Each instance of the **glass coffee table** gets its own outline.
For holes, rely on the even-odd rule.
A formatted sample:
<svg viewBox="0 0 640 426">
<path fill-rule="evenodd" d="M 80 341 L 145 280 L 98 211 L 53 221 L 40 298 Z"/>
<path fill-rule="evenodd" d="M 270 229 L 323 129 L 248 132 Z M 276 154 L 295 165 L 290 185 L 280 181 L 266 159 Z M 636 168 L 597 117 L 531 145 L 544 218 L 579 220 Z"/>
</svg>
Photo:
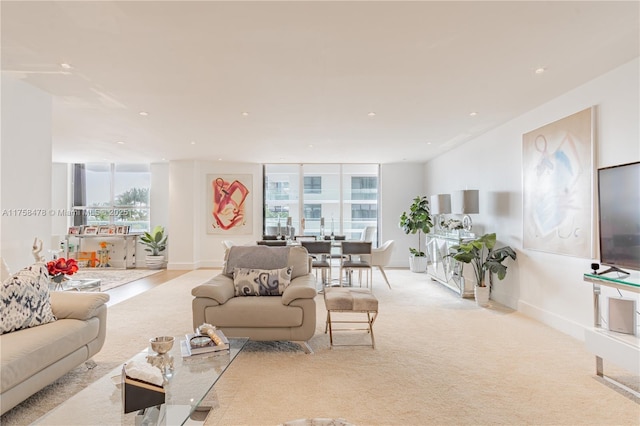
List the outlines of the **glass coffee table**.
<svg viewBox="0 0 640 426">
<path fill-rule="evenodd" d="M 58 283 L 51 282 L 50 290 L 59 291 L 95 291 L 99 292 L 101 289 L 101 280 L 88 278 L 89 279 L 76 279 L 72 278 Z"/>
<path fill-rule="evenodd" d="M 175 337 L 175 342 L 169 354 L 173 357 L 174 368 L 165 387 L 166 395 L 166 402 L 157 408 L 140 412 L 124 413 L 121 384 L 122 365 L 78 393 L 48 413 L 37 420 L 34 424 L 57 425 L 94 425 L 98 424 L 139 425 L 181 425 L 188 421 L 192 423 L 194 413 L 207 407 L 199 407 L 203 399 L 244 347 L 249 338 L 229 338 L 230 352 L 202 354 L 183 358 L 181 354 L 181 344 L 185 337 Z M 156 355 L 149 349 L 145 349 L 128 361 L 145 362 L 147 355 Z"/>
</svg>

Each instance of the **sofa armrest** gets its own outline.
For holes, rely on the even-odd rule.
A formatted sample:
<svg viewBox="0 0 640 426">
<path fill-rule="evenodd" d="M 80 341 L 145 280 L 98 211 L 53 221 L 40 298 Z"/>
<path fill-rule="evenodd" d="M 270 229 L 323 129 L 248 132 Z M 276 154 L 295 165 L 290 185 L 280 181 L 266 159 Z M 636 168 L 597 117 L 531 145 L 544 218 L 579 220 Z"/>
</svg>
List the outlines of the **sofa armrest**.
<svg viewBox="0 0 640 426">
<path fill-rule="evenodd" d="M 292 280 L 285 290 L 282 295 L 282 303 L 285 305 L 289 305 L 293 300 L 300 299 L 313 299 L 317 293 L 315 286 L 316 281 L 314 276 L 311 273 L 306 275 L 300 276 Z"/>
<path fill-rule="evenodd" d="M 221 274 L 215 276 L 210 280 L 200 285 L 195 287 L 191 290 L 191 294 L 197 298 L 209 298 L 214 300 L 220 304 L 224 304 L 235 295 L 235 288 L 233 284 L 233 279 Z"/>
<path fill-rule="evenodd" d="M 87 320 L 97 316 L 99 309 L 109 301 L 110 297 L 108 294 L 96 292 L 71 292 L 53 291 L 51 294 L 51 306 L 53 314 L 59 319 L 70 319 Z"/>
</svg>

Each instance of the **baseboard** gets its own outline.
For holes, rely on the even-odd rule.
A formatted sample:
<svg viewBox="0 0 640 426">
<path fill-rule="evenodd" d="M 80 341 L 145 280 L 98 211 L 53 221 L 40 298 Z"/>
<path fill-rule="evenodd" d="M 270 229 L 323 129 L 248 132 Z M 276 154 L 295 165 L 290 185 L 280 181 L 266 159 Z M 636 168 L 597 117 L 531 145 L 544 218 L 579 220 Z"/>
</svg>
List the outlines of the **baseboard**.
<svg viewBox="0 0 640 426">
<path fill-rule="evenodd" d="M 223 261 L 201 261 L 197 262 L 197 268 L 214 268 L 218 269 L 223 267 L 224 263 Z"/>
<path fill-rule="evenodd" d="M 547 311 L 523 301 L 518 301 L 518 311 L 523 314 L 553 328 L 581 341 L 585 341 L 585 332 L 586 328 L 580 324 L 551 312 Z"/>
<path fill-rule="evenodd" d="M 193 270 L 197 269 L 196 265 L 193 263 L 185 263 L 169 262 L 167 265 L 167 269 L 170 270 Z"/>
</svg>

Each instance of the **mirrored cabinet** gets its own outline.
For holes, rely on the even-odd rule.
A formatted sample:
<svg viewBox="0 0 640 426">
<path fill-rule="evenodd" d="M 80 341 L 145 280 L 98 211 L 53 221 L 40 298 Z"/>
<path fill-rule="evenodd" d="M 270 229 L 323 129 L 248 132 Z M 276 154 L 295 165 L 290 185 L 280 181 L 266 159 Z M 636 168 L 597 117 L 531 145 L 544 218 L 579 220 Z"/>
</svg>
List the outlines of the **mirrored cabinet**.
<svg viewBox="0 0 640 426">
<path fill-rule="evenodd" d="M 474 298 L 474 285 L 473 278 L 467 280 L 463 275 L 463 263 L 457 261 L 451 257 L 447 256 L 451 252 L 451 247 L 459 244 L 465 238 L 473 237 L 473 235 L 468 233 L 464 235 L 457 233 L 434 232 L 426 235 L 427 258 L 429 263 L 427 272 L 431 279 L 437 281 L 451 289 L 462 297 L 469 298 Z"/>
</svg>

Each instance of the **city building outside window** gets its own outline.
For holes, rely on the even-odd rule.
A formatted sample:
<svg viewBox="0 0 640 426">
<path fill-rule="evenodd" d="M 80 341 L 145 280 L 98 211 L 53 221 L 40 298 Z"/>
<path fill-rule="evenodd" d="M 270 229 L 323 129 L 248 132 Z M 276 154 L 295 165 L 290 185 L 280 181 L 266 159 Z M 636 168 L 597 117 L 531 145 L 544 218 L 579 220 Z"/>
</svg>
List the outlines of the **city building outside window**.
<svg viewBox="0 0 640 426">
<path fill-rule="evenodd" d="M 297 235 L 302 235 L 300 218 L 304 218 L 304 235 L 344 235 L 347 239 L 360 240 L 366 226 L 378 226 L 378 199 L 379 165 L 375 164 L 265 164 L 264 169 L 264 220 L 265 232 L 275 229 L 279 220 L 282 227 L 290 216 Z"/>
</svg>

